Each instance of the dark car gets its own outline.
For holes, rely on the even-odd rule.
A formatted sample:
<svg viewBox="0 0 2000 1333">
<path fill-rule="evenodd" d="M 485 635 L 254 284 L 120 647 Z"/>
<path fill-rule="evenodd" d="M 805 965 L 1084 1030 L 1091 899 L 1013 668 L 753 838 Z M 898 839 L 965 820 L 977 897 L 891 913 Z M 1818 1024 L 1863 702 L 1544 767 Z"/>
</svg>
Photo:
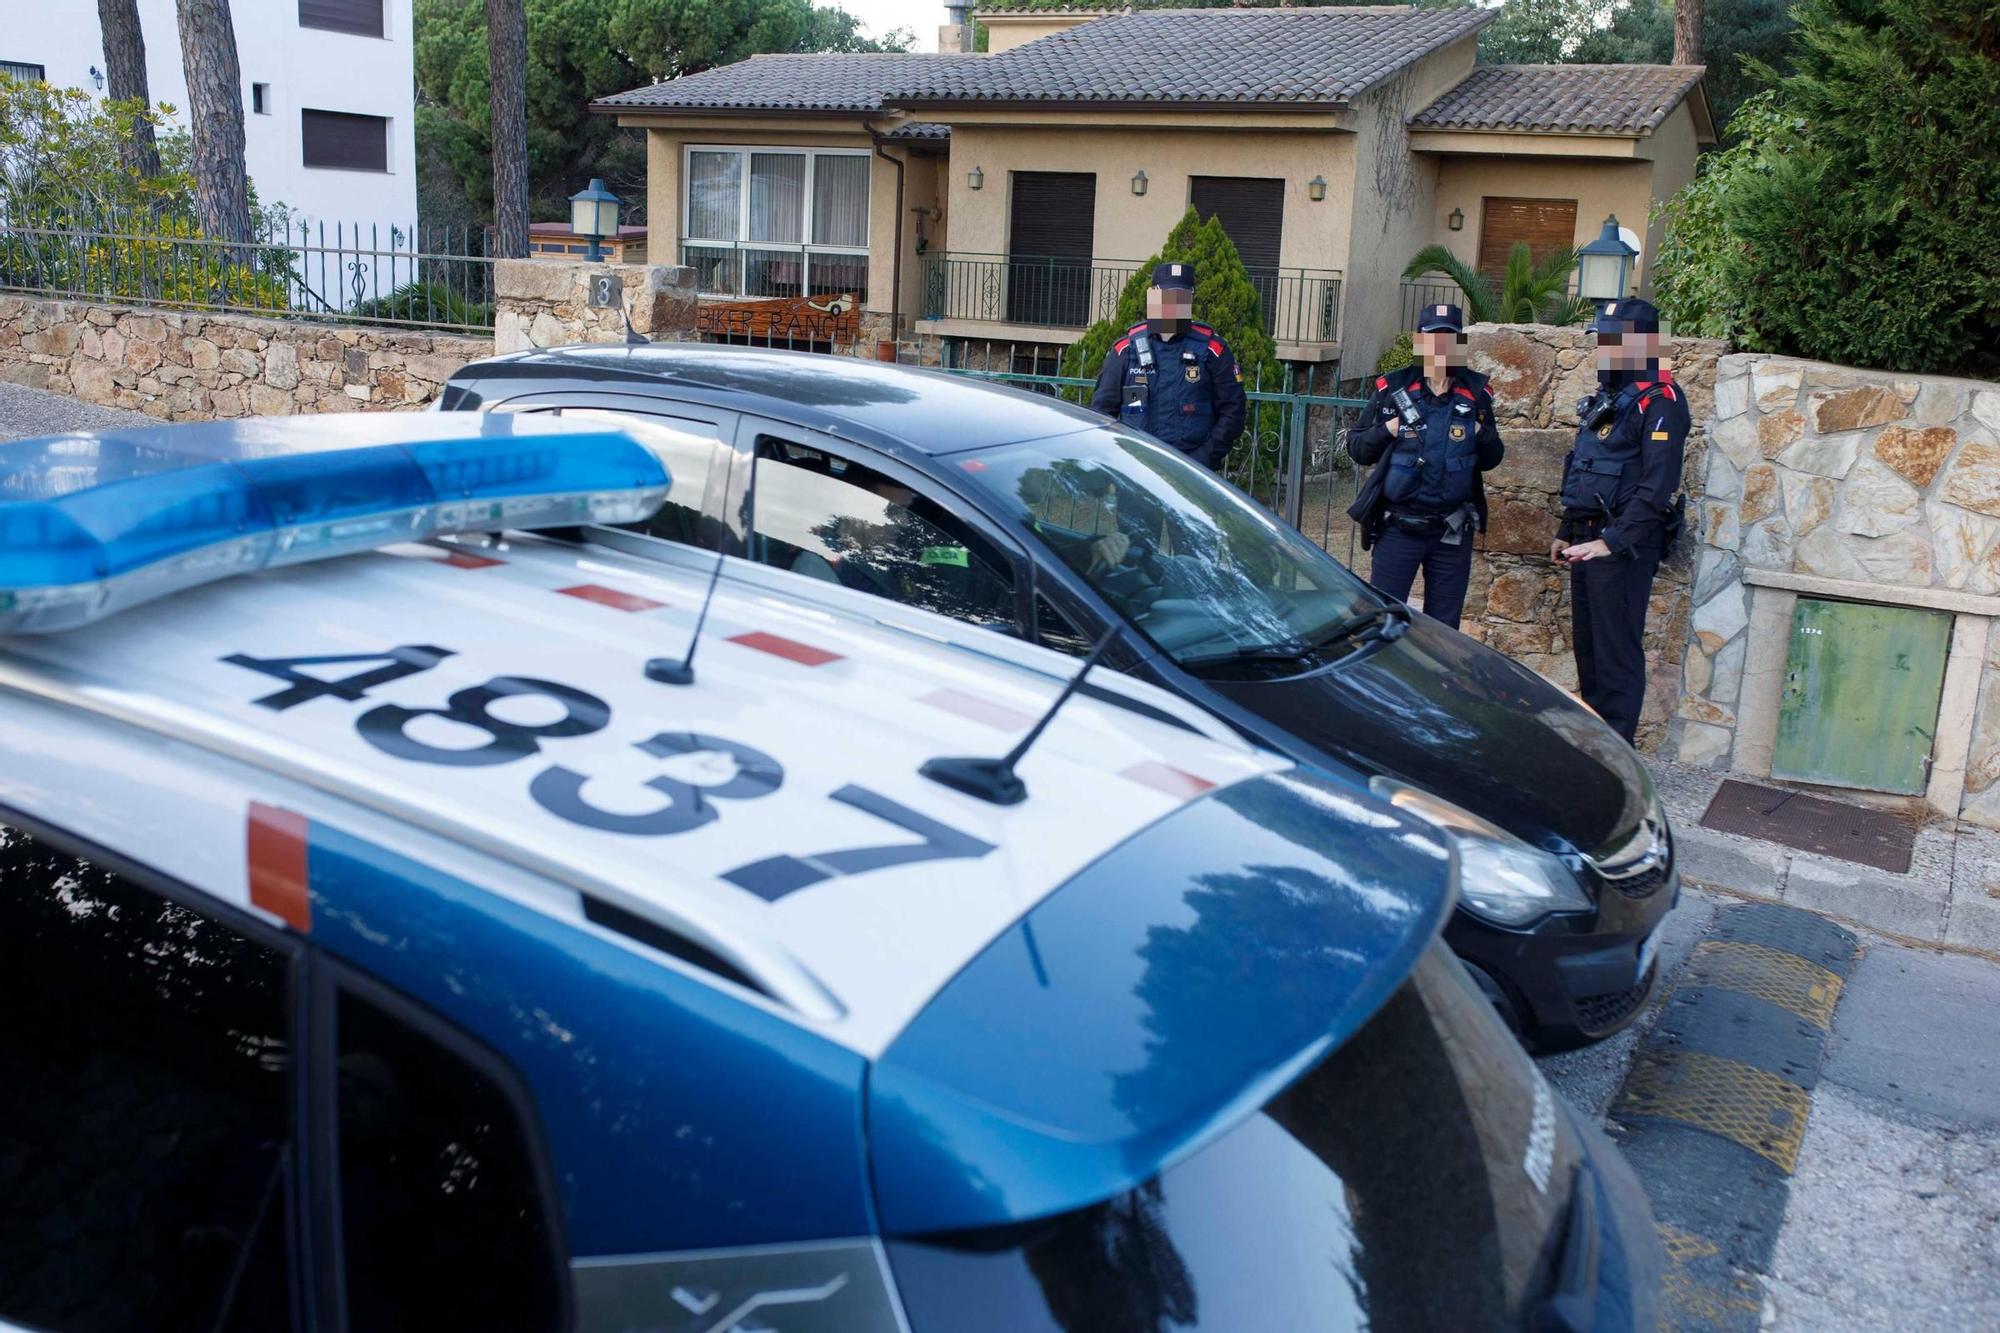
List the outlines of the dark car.
<svg viewBox="0 0 2000 1333">
<path fill-rule="evenodd" d="M 1386 597 L 1231 486 L 1145 435 L 1053 399 L 952 375 L 820 355 L 683 344 L 557 348 L 475 362 L 451 378 L 442 409 L 610 413 L 672 427 L 674 493 L 647 533 L 737 554 L 1084 655 L 1108 632 L 1104 662 L 1190 697 L 1247 734 L 1302 761 L 1363 771 L 1380 795 L 1455 832 L 1464 898 L 1445 936 L 1511 1027 L 1541 1050 L 1604 1038 L 1632 1020 L 1656 984 L 1652 942 L 1678 891 L 1670 827 L 1636 754 L 1595 716 L 1537 674 Z"/>
</svg>

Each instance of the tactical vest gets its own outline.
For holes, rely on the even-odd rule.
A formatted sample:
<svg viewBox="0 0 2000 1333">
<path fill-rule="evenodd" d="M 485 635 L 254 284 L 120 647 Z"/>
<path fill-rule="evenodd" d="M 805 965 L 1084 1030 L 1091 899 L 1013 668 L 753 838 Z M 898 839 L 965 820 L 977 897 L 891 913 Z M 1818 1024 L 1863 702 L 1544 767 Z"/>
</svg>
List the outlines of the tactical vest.
<svg viewBox="0 0 2000 1333">
<path fill-rule="evenodd" d="M 1666 387 L 1664 383 L 1626 385 L 1613 399 L 1610 418 L 1594 429 L 1589 425 L 1591 398 L 1580 405 L 1579 414 L 1584 419 L 1565 465 L 1561 501 L 1565 510 L 1616 516 L 1635 490 L 1641 477 L 1646 411 L 1654 395 Z"/>
<path fill-rule="evenodd" d="M 1143 323 L 1127 333 L 1131 343 L 1125 366 L 1121 419 L 1188 453 L 1205 448 L 1215 417 L 1213 376 L 1221 367 L 1222 345 L 1207 326 L 1192 323 L 1171 343 L 1155 337 Z M 1144 384 L 1144 393 L 1134 395 L 1135 380 Z"/>
<path fill-rule="evenodd" d="M 1444 399 L 1430 398 L 1419 374 L 1404 384 L 1424 419 L 1420 427 L 1399 436 L 1391 452 L 1383 496 L 1394 506 L 1437 513 L 1448 513 L 1473 501 L 1477 490 L 1478 395 L 1455 374 Z"/>
</svg>

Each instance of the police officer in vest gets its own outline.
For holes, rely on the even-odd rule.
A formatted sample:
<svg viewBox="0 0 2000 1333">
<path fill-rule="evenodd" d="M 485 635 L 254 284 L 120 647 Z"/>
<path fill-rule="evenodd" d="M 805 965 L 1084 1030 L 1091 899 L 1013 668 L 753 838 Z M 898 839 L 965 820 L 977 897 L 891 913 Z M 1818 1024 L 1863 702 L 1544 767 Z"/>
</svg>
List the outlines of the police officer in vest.
<svg viewBox="0 0 2000 1333">
<path fill-rule="evenodd" d="M 1633 299 L 1607 304 L 1596 318 L 1598 393 L 1578 403 L 1580 426 L 1565 468 L 1561 497 L 1563 517 L 1551 558 L 1572 570 L 1572 639 L 1582 696 L 1628 743 L 1634 739 L 1645 692 L 1646 666 L 1642 643 L 1652 580 L 1665 551 L 1670 550 L 1681 526 L 1685 500 L 1677 498 L 1691 417 L 1684 396 L 1659 361 L 1658 312 L 1648 301 Z"/>
<path fill-rule="evenodd" d="M 1192 320 L 1195 273 L 1191 263 L 1162 262 L 1156 266 L 1147 296 L 1147 319 L 1120 336 L 1104 359 L 1092 401 L 1093 409 L 1155 436 L 1198 462 L 1218 471 L 1244 427 L 1246 404 L 1241 373 L 1230 350 L 1211 327 Z"/>
<path fill-rule="evenodd" d="M 1500 464 L 1504 453 L 1486 377 L 1463 366 L 1462 314 L 1457 305 L 1425 305 L 1412 340 L 1420 363 L 1377 377 L 1370 402 L 1348 435 L 1348 451 L 1359 464 L 1377 466 L 1349 514 L 1361 524 L 1363 544 L 1374 548 L 1371 582 L 1393 597 L 1406 601 L 1419 569 L 1424 573 L 1424 613 L 1454 629 L 1458 627 L 1469 581 L 1474 532 L 1485 528 L 1487 513 L 1482 474 Z"/>
</svg>

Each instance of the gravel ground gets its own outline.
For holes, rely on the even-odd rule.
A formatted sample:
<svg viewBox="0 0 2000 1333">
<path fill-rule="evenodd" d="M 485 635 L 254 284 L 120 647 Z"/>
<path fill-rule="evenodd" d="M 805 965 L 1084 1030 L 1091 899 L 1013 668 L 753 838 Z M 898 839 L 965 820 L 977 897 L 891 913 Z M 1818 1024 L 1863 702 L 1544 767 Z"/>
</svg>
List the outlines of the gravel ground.
<svg viewBox="0 0 2000 1333">
<path fill-rule="evenodd" d="M 140 413 L 99 407 L 82 403 L 65 395 L 0 382 L 0 440 L 83 430 L 106 430 L 125 426 L 154 423 L 154 419 Z"/>
</svg>

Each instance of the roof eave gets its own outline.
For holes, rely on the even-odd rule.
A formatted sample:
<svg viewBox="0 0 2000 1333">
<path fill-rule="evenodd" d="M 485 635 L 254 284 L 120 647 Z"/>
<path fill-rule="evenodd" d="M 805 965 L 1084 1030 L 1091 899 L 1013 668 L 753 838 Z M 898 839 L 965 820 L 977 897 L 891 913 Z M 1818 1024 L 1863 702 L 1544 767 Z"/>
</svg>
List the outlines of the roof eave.
<svg viewBox="0 0 2000 1333">
<path fill-rule="evenodd" d="M 590 103 L 587 109 L 592 114 L 631 117 L 683 118 L 688 117 L 801 118 L 864 120 L 892 113 L 882 109 L 832 108 L 797 108 L 762 106 L 709 106 L 641 104 L 615 104 L 600 101 Z"/>
<path fill-rule="evenodd" d="M 1344 96 L 1333 100 L 1190 99 L 968 98 L 935 98 L 895 97 L 892 104 L 896 109 L 913 112 L 985 110 L 1152 111 L 1196 111 L 1245 110 L 1257 112 L 1338 112 L 1351 109 L 1351 101 Z"/>
</svg>

